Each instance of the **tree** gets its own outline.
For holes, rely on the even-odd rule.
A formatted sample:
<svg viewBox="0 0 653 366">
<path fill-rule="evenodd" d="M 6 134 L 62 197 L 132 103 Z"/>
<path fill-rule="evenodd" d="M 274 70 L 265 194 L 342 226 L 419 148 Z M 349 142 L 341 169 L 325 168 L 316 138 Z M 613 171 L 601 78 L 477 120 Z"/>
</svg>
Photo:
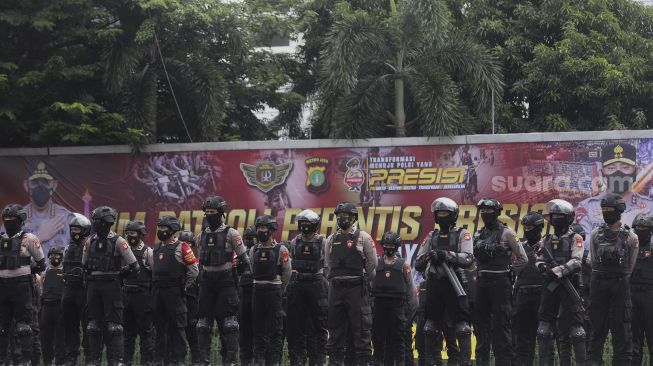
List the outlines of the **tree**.
<svg viewBox="0 0 653 366">
<path fill-rule="evenodd" d="M 438 1 L 414 0 L 390 1 L 387 8 L 379 7 L 378 2 L 368 2 L 356 10 L 346 2 L 337 3 L 334 22 L 325 44 L 321 58 L 319 90 L 320 102 L 317 117 L 326 135 L 333 138 L 360 138 L 388 136 L 424 135 L 429 136 L 458 134 L 471 131 L 472 122 L 484 119 L 489 112 L 491 93 L 501 91 L 501 77 L 499 65 L 488 50 L 454 29 L 445 3 Z"/>
</svg>

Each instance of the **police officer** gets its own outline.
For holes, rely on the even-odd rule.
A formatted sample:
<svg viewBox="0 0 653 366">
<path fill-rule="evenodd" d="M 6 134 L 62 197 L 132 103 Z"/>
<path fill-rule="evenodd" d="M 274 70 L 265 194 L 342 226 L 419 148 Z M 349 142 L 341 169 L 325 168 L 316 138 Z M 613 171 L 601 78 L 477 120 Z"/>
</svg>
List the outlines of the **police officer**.
<svg viewBox="0 0 653 366">
<path fill-rule="evenodd" d="M 290 278 L 292 268 L 288 250 L 284 246 L 278 245 L 271 235 L 278 229 L 276 219 L 269 215 L 256 217 L 255 224 L 258 242 L 249 252 L 252 259 L 252 270 L 254 281 L 252 300 L 253 305 L 254 361 L 254 366 L 278 366 L 281 360 L 283 320 L 282 297 Z"/>
<path fill-rule="evenodd" d="M 187 311 L 187 324 L 185 330 L 187 341 L 189 345 L 189 349 L 191 354 L 191 361 L 193 365 L 198 365 L 201 361 L 201 354 L 198 341 L 197 327 L 199 304 L 199 285 L 197 279 L 195 279 L 190 286 L 186 287 L 185 296 Z M 198 253 L 195 236 L 191 231 L 182 231 L 179 235 L 179 240 L 188 244 L 191 248 L 195 257 L 198 258 Z"/>
<path fill-rule="evenodd" d="M 502 211 L 502 205 L 494 198 L 482 198 L 477 205 L 484 227 L 474 235 L 474 254 L 477 264 L 476 296 L 474 309 L 477 340 L 476 353 L 476 365 L 489 365 L 490 342 L 498 365 L 507 365 L 511 362 L 513 351 L 510 325 L 512 288 L 510 270 L 520 271 L 529 261 L 522 245 L 518 242 L 516 233 L 497 219 Z"/>
<path fill-rule="evenodd" d="M 123 298 L 124 308 L 123 312 L 124 330 L 124 347 L 125 361 L 127 365 L 132 365 L 137 335 L 140 340 L 140 347 L 141 363 L 148 366 L 152 363 L 154 348 L 154 328 L 150 300 L 151 275 L 152 249 L 143 242 L 147 234 L 144 222 L 134 220 L 127 223 L 124 234 L 141 270 L 137 273 L 131 273 L 123 278 Z"/>
<path fill-rule="evenodd" d="M 544 218 L 539 212 L 530 212 L 522 218 L 521 222 L 524 232 L 524 238 L 521 243 L 525 250 L 529 263 L 520 271 L 515 283 L 515 297 L 514 301 L 516 308 L 513 318 L 513 334 L 515 342 L 515 366 L 532 366 L 535 354 L 536 339 L 538 324 L 538 311 L 540 303 L 542 290 L 542 278 L 535 265 L 537 257 L 542 245 L 542 232 L 544 225 Z"/>
<path fill-rule="evenodd" d="M 377 257 L 374 243 L 369 234 L 357 228 L 358 211 L 355 205 L 349 202 L 342 202 L 336 207 L 335 212 L 337 220 L 338 230 L 328 238 L 325 250 L 325 262 L 327 266 L 329 282 L 329 291 L 328 326 L 329 337 L 326 350 L 329 354 L 329 364 L 333 366 L 339 366 L 343 363 L 347 331 L 351 332 L 353 340 L 353 346 L 356 356 L 358 365 L 366 365 L 370 362 L 371 350 L 371 335 L 372 317 L 368 287 L 369 279 L 375 278 L 377 262 Z"/>
<path fill-rule="evenodd" d="M 239 325 L 237 316 L 239 303 L 238 293 L 232 272 L 232 260 L 235 253 L 239 261 L 249 263 L 243 241 L 237 230 L 227 226 L 223 223 L 227 210 L 227 204 L 223 197 L 217 196 L 210 196 L 204 202 L 202 208 L 204 210 L 207 226 L 198 237 L 201 268 L 201 274 L 199 280 L 200 291 L 199 302 L 199 318 L 197 326 L 202 363 L 206 365 L 210 364 L 209 353 L 211 348 L 213 321 L 217 320 L 221 336 L 224 340 L 225 351 L 222 363 L 228 365 L 235 364 L 238 350 Z"/>
<path fill-rule="evenodd" d="M 70 239 L 69 243 L 64 252 L 63 266 L 64 278 L 64 287 L 62 301 L 64 334 L 65 332 L 66 366 L 76 366 L 78 355 L 80 348 L 80 325 L 82 329 L 83 339 L 86 339 L 86 335 L 87 319 L 85 315 L 86 309 L 86 293 L 84 273 L 82 262 L 84 243 L 86 239 L 91 233 L 91 222 L 83 215 L 75 212 L 69 223 Z M 85 353 L 88 353 L 88 348 L 84 340 L 84 347 Z"/>
<path fill-rule="evenodd" d="M 632 295 L 633 309 L 632 334 L 633 334 L 633 354 L 631 366 L 641 366 L 643 357 L 644 339 L 645 337 L 649 355 L 649 360 L 653 360 L 653 314 L 651 311 L 651 304 L 653 304 L 653 263 L 651 238 L 653 229 L 653 215 L 649 212 L 644 212 L 637 215 L 633 221 L 632 226 L 639 240 L 640 246 L 636 263 L 635 268 L 630 279 Z"/>
<path fill-rule="evenodd" d="M 405 346 L 404 334 L 407 321 L 404 304 L 413 309 L 417 306 L 410 264 L 403 258 L 396 255 L 401 246 L 401 238 L 397 233 L 387 232 L 382 236 L 381 243 L 383 250 L 383 255 L 379 257 L 375 277 L 372 281 L 371 295 L 374 299 L 374 307 L 372 336 L 374 347 L 374 365 L 403 365 Z"/>
<path fill-rule="evenodd" d="M 470 315 L 466 297 L 459 297 L 455 292 L 452 284 L 441 265 L 458 268 L 467 268 L 473 263 L 473 246 L 471 234 L 465 229 L 455 227 L 459 211 L 458 205 L 451 199 L 442 197 L 433 201 L 431 208 L 435 221 L 439 228 L 429 233 L 419 249 L 416 270 L 424 271 L 427 275 L 426 321 L 424 329 L 426 339 L 435 339 L 437 333 L 443 332 L 448 324 L 455 325 L 455 334 L 460 348 L 459 365 L 469 365 L 471 361 L 471 340 Z M 434 365 L 435 342 L 430 341 L 425 343 L 426 365 Z M 452 339 L 448 339 L 449 348 L 456 344 Z"/>
<path fill-rule="evenodd" d="M 544 276 L 544 280 L 538 319 L 539 321 L 537 332 L 539 347 L 540 365 L 548 365 L 552 360 L 552 341 L 554 337 L 557 316 L 561 311 L 561 319 L 558 334 L 567 333 L 574 349 L 576 365 L 584 365 L 586 361 L 586 351 L 585 347 L 586 333 L 583 327 L 584 321 L 583 307 L 560 281 L 565 277 L 570 280 L 573 286 L 577 289 L 579 285 L 579 275 L 582 263 L 583 249 L 583 238 L 569 229 L 574 219 L 574 207 L 567 200 L 555 199 L 548 202 L 546 206 L 546 216 L 555 233 L 546 235 L 543 241 L 543 248 L 539 253 L 536 265 L 538 269 Z M 571 365 L 570 354 L 560 352 L 561 364 Z"/>
<path fill-rule="evenodd" d="M 603 197 L 601 204 L 605 224 L 599 228 L 592 231 L 589 240 L 591 244 L 588 260 L 592 266 L 591 292 L 590 292 L 592 307 L 591 318 L 592 328 L 588 358 L 591 365 L 599 365 L 602 357 L 603 347 L 609 329 L 612 333 L 613 345 L 613 364 L 626 365 L 631 362 L 632 352 L 631 318 L 632 306 L 629 282 L 629 277 L 635 266 L 638 253 L 639 244 L 637 236 L 625 225 L 621 224 L 621 215 L 627 207 L 623 199 L 619 194 L 608 193 Z"/>
<path fill-rule="evenodd" d="M 303 365 L 308 354 L 309 365 L 324 365 L 326 359 L 325 348 L 327 340 L 326 326 L 328 307 L 327 297 L 328 283 L 324 275 L 324 249 L 326 245 L 326 238 L 317 233 L 320 220 L 320 216 L 312 210 L 304 210 L 297 215 L 298 226 L 301 233 L 292 240 L 290 245 L 293 270 L 296 274 L 297 279 L 292 294 L 289 294 L 288 335 L 289 357 L 291 366 Z M 311 347 L 306 347 L 311 340 L 315 341 Z"/>
<path fill-rule="evenodd" d="M 251 272 L 251 267 L 249 262 L 238 261 L 239 272 L 242 273 L 239 283 L 240 297 L 239 322 L 240 322 L 239 336 L 240 354 L 240 364 L 246 366 L 251 366 L 253 361 L 253 338 L 252 307 L 253 276 Z M 249 251 L 257 242 L 257 234 L 255 226 L 251 226 L 244 229 L 243 237 L 246 248 Z"/>
<path fill-rule="evenodd" d="M 165 216 L 157 221 L 157 237 L 160 242 L 153 251 L 152 276 L 152 308 L 157 336 L 157 349 L 156 356 L 158 361 L 165 357 L 166 346 L 170 351 L 172 364 L 176 366 L 184 365 L 187 345 L 185 329 L 187 325 L 187 310 L 185 302 L 185 291 L 196 279 L 198 275 L 198 264 L 191 248 L 187 243 L 178 240 L 177 234 L 181 228 L 179 221 L 175 216 Z M 170 337 L 166 345 L 166 335 Z"/>
<path fill-rule="evenodd" d="M 48 258 L 50 262 L 50 266 L 43 275 L 41 302 L 41 308 L 39 314 L 39 322 L 43 359 L 44 365 L 51 365 L 54 359 L 56 365 L 63 365 L 65 356 L 64 332 L 61 303 L 64 286 L 64 275 L 62 262 L 64 249 L 61 247 L 51 247 L 48 253 Z"/>
<path fill-rule="evenodd" d="M 94 234 L 87 239 L 82 261 L 87 274 L 88 285 L 87 289 L 88 323 L 87 327 L 89 348 L 87 365 L 99 365 L 101 358 L 102 342 L 106 343 L 109 366 L 122 364 L 124 341 L 123 337 L 122 312 L 123 308 L 120 277 L 139 272 L 140 268 L 136 259 L 127 241 L 111 230 L 112 225 L 116 222 L 117 217 L 116 212 L 113 208 L 106 206 L 101 206 L 93 210 L 91 217 Z"/>
<path fill-rule="evenodd" d="M 10 334 L 12 321 L 15 321 L 15 331 L 20 342 L 22 365 L 31 365 L 32 355 L 32 329 L 29 325 L 32 321 L 32 287 L 30 279 L 31 271 L 38 272 L 45 270 L 45 261 L 39 240 L 35 235 L 23 232 L 22 228 L 26 218 L 26 213 L 23 207 L 17 204 L 9 204 L 2 211 L 2 219 L 6 232 L 0 234 L 0 326 L 3 334 Z M 29 268 L 33 257 L 35 264 L 34 269 Z"/>
</svg>

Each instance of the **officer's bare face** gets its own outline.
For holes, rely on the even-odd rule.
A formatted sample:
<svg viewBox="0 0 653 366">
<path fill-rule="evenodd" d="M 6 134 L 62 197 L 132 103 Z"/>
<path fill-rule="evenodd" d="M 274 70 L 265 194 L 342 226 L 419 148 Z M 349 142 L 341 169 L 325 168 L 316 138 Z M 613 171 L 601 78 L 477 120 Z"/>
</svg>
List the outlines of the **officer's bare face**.
<svg viewBox="0 0 653 366">
<path fill-rule="evenodd" d="M 139 234 L 135 231 L 130 230 L 126 231 L 125 230 L 125 235 L 133 237 L 137 237 L 138 235 Z"/>
<path fill-rule="evenodd" d="M 523 225 L 523 230 L 526 231 L 530 231 L 534 229 L 536 227 L 532 225 Z"/>
<path fill-rule="evenodd" d="M 71 226 L 70 228 L 70 232 L 73 234 L 81 234 L 82 231 L 81 228 L 75 226 Z"/>
<path fill-rule="evenodd" d="M 341 212 L 336 215 L 336 218 L 351 218 L 351 215 L 348 213 Z"/>
<path fill-rule="evenodd" d="M 436 215 L 439 217 L 445 217 L 449 216 L 450 213 L 447 211 L 436 211 Z"/>
<path fill-rule="evenodd" d="M 2 216 L 2 220 L 6 222 L 7 221 L 11 221 L 16 220 L 16 217 L 12 216 Z"/>
<path fill-rule="evenodd" d="M 204 211 L 205 215 L 205 216 L 210 215 L 217 214 L 218 212 L 218 210 L 217 209 L 209 208 Z"/>
<path fill-rule="evenodd" d="M 553 218 L 565 218 L 565 215 L 561 214 L 559 214 L 555 213 L 550 216 Z"/>
<path fill-rule="evenodd" d="M 486 213 L 493 213 L 496 211 L 492 208 L 481 208 L 480 211 L 481 214 Z"/>
<path fill-rule="evenodd" d="M 259 231 L 261 232 L 265 232 L 269 231 L 269 228 L 267 226 L 260 226 L 256 228 L 258 232 Z"/>
<path fill-rule="evenodd" d="M 649 227 L 641 225 L 635 225 L 634 228 L 636 230 L 642 232 L 650 230 Z"/>
<path fill-rule="evenodd" d="M 615 208 L 613 207 L 603 207 L 601 208 L 602 212 L 610 212 L 615 211 Z"/>
<path fill-rule="evenodd" d="M 603 167 L 603 174 L 606 175 L 611 175 L 619 171 L 627 175 L 630 175 L 635 173 L 635 166 L 621 162 L 614 162 Z"/>
</svg>

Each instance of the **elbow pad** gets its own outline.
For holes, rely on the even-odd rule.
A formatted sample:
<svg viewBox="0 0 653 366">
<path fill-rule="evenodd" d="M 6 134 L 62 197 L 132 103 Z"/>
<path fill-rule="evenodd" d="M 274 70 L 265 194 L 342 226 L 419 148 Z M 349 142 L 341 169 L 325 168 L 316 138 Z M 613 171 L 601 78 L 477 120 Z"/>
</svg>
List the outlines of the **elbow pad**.
<svg viewBox="0 0 653 366">
<path fill-rule="evenodd" d="M 46 270 L 46 266 L 45 259 L 41 259 L 41 260 L 35 262 L 35 264 L 32 268 L 31 266 L 31 273 L 35 274 L 40 273 Z"/>
<path fill-rule="evenodd" d="M 140 267 L 137 262 L 133 262 L 121 270 L 120 276 L 121 275 L 122 276 L 137 275 L 140 271 Z"/>
<path fill-rule="evenodd" d="M 581 268 L 581 263 L 580 261 L 576 259 L 572 259 L 563 265 L 562 271 L 562 275 L 565 276 L 575 273 Z"/>
<path fill-rule="evenodd" d="M 425 271 L 430 259 L 428 254 L 426 254 L 416 259 L 415 265 L 415 269 L 420 272 L 424 272 Z"/>
<path fill-rule="evenodd" d="M 251 273 L 251 266 L 249 258 L 247 254 L 248 253 L 245 253 L 238 257 L 238 261 L 236 269 L 239 275 L 247 274 Z"/>
</svg>

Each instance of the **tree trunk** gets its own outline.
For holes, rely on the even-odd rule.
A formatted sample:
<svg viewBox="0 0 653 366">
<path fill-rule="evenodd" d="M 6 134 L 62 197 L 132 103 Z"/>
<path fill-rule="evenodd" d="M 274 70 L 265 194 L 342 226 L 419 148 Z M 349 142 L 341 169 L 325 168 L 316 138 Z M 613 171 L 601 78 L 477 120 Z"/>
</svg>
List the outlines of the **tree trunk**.
<svg viewBox="0 0 653 366">
<path fill-rule="evenodd" d="M 404 102 L 404 82 L 403 78 L 397 78 L 394 83 L 395 89 L 395 112 L 394 112 L 396 128 L 396 137 L 406 137 L 406 130 L 405 126 L 406 118 Z"/>
</svg>

